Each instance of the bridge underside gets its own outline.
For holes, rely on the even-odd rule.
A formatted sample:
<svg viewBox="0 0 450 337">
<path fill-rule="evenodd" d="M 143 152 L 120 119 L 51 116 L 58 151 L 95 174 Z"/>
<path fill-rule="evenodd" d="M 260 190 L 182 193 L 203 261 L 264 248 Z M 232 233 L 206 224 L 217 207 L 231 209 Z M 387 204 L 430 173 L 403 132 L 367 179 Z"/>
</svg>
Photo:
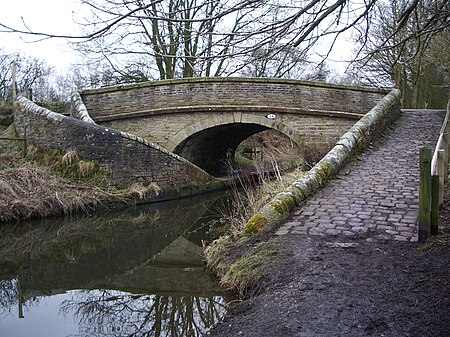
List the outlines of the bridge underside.
<svg viewBox="0 0 450 337">
<path fill-rule="evenodd" d="M 249 137 L 264 130 L 270 129 L 263 125 L 247 123 L 232 123 L 218 126 L 206 129 L 194 134 L 187 138 L 176 147 L 173 152 L 185 158 L 207 172 L 214 176 L 224 176 L 229 170 L 229 165 L 233 160 L 235 152 L 240 143 Z"/>
</svg>

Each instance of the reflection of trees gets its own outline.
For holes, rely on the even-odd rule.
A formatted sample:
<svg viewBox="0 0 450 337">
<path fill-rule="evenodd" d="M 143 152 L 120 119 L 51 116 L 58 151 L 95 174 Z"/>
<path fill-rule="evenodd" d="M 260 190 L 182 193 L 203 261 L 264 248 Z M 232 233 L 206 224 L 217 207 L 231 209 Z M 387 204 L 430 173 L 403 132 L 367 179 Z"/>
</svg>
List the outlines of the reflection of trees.
<svg viewBox="0 0 450 337">
<path fill-rule="evenodd" d="M 218 296 L 201 297 L 195 296 L 182 296 L 176 297 L 170 296 L 141 294 L 137 295 L 110 290 L 78 291 L 74 293 L 71 300 L 64 301 L 61 305 L 61 311 L 65 314 L 72 314 L 79 322 L 81 335 L 88 334 L 92 336 L 171 336 L 201 336 L 207 328 L 217 322 L 223 314 L 225 310 L 222 297 Z"/>
<path fill-rule="evenodd" d="M 23 310 L 28 311 L 34 304 L 35 306 L 39 305 L 39 299 L 35 297 L 31 298 L 24 298 L 20 286 L 20 281 L 16 278 L 9 280 L 0 280 L 0 318 L 1 316 L 5 317 L 11 313 L 13 307 L 17 306 L 19 318 L 23 318 Z"/>
<path fill-rule="evenodd" d="M 0 280 L 0 304 L 1 310 L 0 314 L 4 314 L 7 310 L 9 311 L 12 306 L 17 305 L 19 293 L 18 288 L 18 283 L 16 279 L 11 280 Z"/>
</svg>

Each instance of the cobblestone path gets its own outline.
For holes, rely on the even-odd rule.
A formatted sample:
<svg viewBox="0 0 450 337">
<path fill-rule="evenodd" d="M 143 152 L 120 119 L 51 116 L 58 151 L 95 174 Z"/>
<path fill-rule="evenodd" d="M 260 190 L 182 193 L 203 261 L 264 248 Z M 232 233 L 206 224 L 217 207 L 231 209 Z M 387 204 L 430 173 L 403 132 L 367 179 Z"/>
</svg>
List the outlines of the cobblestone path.
<svg viewBox="0 0 450 337">
<path fill-rule="evenodd" d="M 277 231 L 278 235 L 296 234 L 305 235 L 326 235 L 364 237 L 369 241 L 388 240 L 417 241 L 418 228 L 419 190 L 419 151 L 421 147 L 426 146 L 434 148 L 444 116 L 444 111 L 416 110 L 405 110 L 395 125 L 388 130 L 385 136 L 376 141 L 374 145 L 362 153 L 357 160 L 342 170 L 340 174 L 298 207 L 284 225 Z"/>
</svg>

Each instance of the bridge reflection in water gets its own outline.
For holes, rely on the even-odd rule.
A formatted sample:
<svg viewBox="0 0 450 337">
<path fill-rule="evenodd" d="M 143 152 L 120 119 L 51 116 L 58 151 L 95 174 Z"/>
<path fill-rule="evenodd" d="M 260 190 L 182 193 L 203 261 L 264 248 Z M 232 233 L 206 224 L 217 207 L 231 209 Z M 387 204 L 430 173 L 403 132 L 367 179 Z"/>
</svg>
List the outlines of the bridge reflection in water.
<svg viewBox="0 0 450 337">
<path fill-rule="evenodd" d="M 216 280 L 203 269 L 201 240 L 208 239 L 209 222 L 214 216 L 218 195 L 207 195 L 199 198 L 142 206 L 90 216 L 78 216 L 2 226 L 0 236 L 0 331 L 8 336 L 200 336 L 225 314 L 225 300 Z"/>
</svg>

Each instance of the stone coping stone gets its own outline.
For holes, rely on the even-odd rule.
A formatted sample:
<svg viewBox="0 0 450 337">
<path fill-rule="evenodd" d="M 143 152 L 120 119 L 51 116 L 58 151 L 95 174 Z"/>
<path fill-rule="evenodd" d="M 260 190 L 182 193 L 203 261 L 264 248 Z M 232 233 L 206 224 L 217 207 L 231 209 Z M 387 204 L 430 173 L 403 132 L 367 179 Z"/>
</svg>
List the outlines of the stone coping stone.
<svg viewBox="0 0 450 337">
<path fill-rule="evenodd" d="M 218 82 L 253 83 L 279 84 L 309 86 L 356 91 L 383 93 L 387 93 L 393 88 L 381 88 L 361 86 L 355 86 L 318 82 L 295 80 L 290 79 L 274 78 L 250 77 L 193 77 L 191 78 L 187 78 L 163 80 L 127 84 L 91 89 L 80 90 L 80 95 L 86 95 L 111 92 L 124 90 L 128 90 L 156 86 L 173 85 L 191 83 L 220 83 Z"/>
</svg>

